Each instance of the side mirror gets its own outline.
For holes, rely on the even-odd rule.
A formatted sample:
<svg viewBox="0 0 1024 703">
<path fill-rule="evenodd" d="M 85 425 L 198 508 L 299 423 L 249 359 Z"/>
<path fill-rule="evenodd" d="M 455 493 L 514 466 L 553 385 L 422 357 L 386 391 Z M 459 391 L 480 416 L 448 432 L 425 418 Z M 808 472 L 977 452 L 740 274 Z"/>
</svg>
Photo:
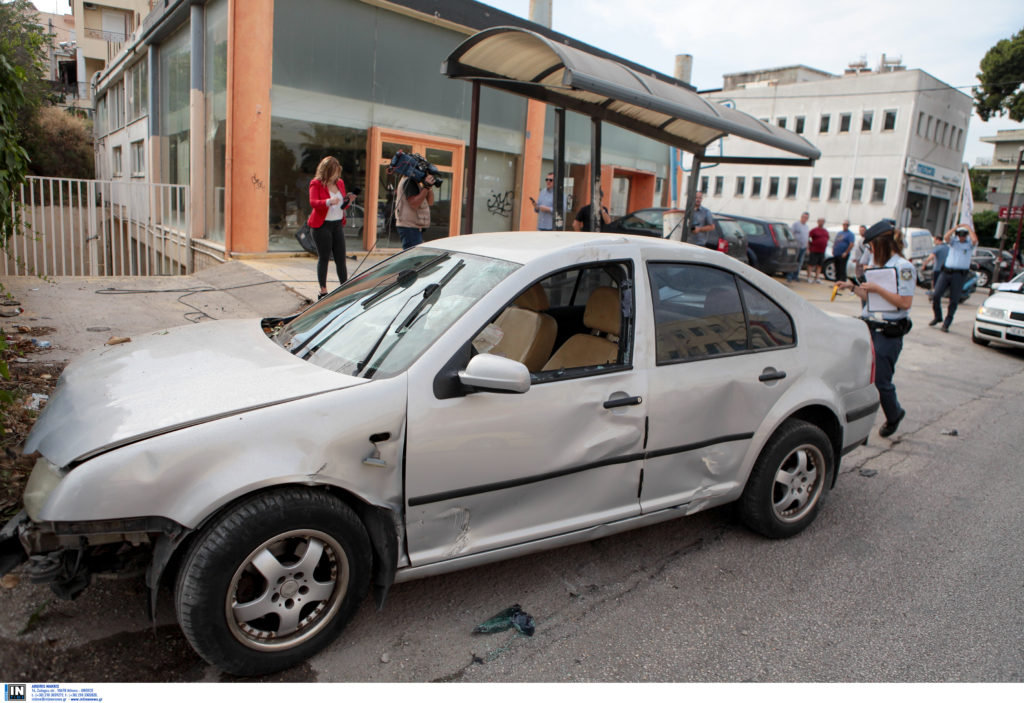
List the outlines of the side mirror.
<svg viewBox="0 0 1024 703">
<path fill-rule="evenodd" d="M 525 365 L 516 361 L 490 354 L 478 354 L 469 361 L 465 370 L 458 372 L 459 381 L 465 386 L 481 390 L 510 393 L 524 393 L 528 391 L 531 383 L 529 371 Z"/>
</svg>

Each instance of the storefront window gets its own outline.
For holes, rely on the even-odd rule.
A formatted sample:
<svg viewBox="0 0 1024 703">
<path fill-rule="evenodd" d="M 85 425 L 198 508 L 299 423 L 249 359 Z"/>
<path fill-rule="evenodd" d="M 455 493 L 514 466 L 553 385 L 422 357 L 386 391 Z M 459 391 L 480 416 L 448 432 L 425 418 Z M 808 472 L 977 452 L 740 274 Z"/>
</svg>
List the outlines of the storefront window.
<svg viewBox="0 0 1024 703">
<path fill-rule="evenodd" d="M 296 251 L 300 249 L 294 234 L 306 221 L 311 211 L 309 203 L 309 184 L 321 159 L 327 156 L 335 156 L 341 164 L 346 190 L 364 192 L 366 187 L 366 131 L 331 125 L 274 118 L 271 125 L 270 166 L 270 221 L 269 250 L 274 251 Z M 349 210 L 345 227 L 346 249 L 362 249 L 363 200 L 361 196 Z"/>
<path fill-rule="evenodd" d="M 160 87 L 161 133 L 166 139 L 167 158 L 163 159 L 163 182 L 175 184 L 189 184 L 189 83 L 190 61 L 189 30 L 187 24 L 160 47 Z"/>
<path fill-rule="evenodd" d="M 211 0 L 205 7 L 204 71 L 207 95 L 205 160 L 206 178 L 206 226 L 208 239 L 224 242 L 226 126 L 227 20 L 228 0 Z"/>
</svg>

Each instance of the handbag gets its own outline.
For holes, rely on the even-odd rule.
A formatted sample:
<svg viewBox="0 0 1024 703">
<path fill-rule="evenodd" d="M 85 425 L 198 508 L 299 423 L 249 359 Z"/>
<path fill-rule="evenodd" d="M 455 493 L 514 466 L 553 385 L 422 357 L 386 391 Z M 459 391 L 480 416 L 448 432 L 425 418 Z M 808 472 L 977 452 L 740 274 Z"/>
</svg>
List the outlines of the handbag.
<svg viewBox="0 0 1024 703">
<path fill-rule="evenodd" d="M 295 237 L 302 248 L 309 253 L 316 255 L 318 253 L 317 250 L 311 227 L 306 223 L 295 233 Z"/>
</svg>

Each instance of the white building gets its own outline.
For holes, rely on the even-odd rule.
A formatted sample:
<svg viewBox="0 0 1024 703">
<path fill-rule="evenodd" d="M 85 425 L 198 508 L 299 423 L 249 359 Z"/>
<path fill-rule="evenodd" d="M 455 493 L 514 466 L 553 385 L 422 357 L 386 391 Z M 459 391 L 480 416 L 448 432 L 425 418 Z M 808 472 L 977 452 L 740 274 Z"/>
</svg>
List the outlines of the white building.
<svg viewBox="0 0 1024 703">
<path fill-rule="evenodd" d="M 972 109 L 972 98 L 921 70 L 908 70 L 884 57 L 878 70 L 872 72 L 864 62 L 852 65 L 841 77 L 801 65 L 725 76 L 723 90 L 705 92 L 705 96 L 806 136 L 822 151 L 822 157 L 812 166 L 755 166 L 731 164 L 703 164 L 700 174 L 707 205 L 714 211 L 794 222 L 804 210 L 810 213 L 812 221 L 824 216 L 828 229 L 838 229 L 843 219 L 866 225 L 890 216 L 905 225 L 944 232 L 954 217 L 961 181 L 966 132 Z M 722 145 L 723 156 L 769 156 L 767 150 L 747 141 L 725 138 Z"/>
<path fill-rule="evenodd" d="M 993 155 L 989 164 L 975 167 L 980 171 L 988 173 L 988 202 L 998 207 L 1006 207 L 1009 203 L 1011 190 L 1013 186 L 1021 150 L 1024 149 L 1024 129 L 1013 129 L 1009 130 L 998 130 L 997 135 L 980 138 L 982 142 L 994 144 Z M 1024 204 L 1024 176 L 1018 176 L 1014 201 L 1015 207 Z"/>
</svg>

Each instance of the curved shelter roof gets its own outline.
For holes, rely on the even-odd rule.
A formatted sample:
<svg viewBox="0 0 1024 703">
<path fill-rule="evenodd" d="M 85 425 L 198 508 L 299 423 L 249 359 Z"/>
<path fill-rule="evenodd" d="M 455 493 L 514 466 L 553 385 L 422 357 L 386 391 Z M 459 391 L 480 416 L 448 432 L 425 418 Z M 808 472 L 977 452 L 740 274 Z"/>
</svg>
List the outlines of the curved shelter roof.
<svg viewBox="0 0 1024 703">
<path fill-rule="evenodd" d="M 585 114 L 701 156 L 705 147 L 721 137 L 732 134 L 803 158 L 797 159 L 748 158 L 734 159 L 723 157 L 706 159 L 712 161 L 811 163 L 820 157 L 820 151 L 800 135 L 757 119 L 743 112 L 712 103 L 694 91 L 657 75 L 641 73 L 619 62 L 553 41 L 532 31 L 513 27 L 497 27 L 476 33 L 458 46 L 442 64 L 442 73 L 449 77 L 469 80 Z"/>
</svg>

